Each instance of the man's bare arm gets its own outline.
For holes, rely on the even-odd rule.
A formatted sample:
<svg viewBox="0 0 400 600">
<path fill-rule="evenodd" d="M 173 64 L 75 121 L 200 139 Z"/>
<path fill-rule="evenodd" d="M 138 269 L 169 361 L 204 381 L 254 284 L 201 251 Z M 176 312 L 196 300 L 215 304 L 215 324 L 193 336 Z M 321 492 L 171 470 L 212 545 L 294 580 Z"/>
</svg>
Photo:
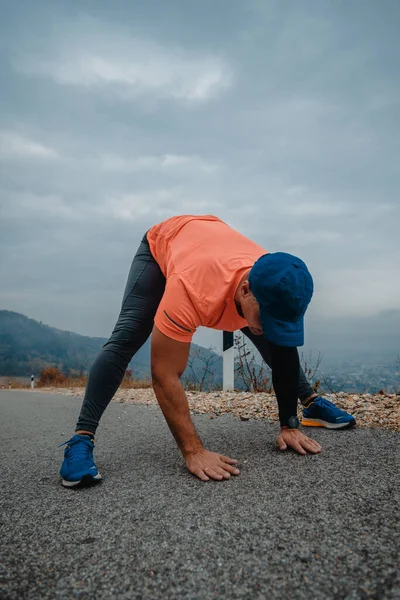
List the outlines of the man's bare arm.
<svg viewBox="0 0 400 600">
<path fill-rule="evenodd" d="M 154 326 L 152 337 L 151 356 L 151 367 L 153 387 L 159 404 L 174 437 L 183 455 L 203 446 L 191 419 L 187 398 L 180 381 L 187 364 L 191 344 L 177 341 L 165 336 Z"/>
<path fill-rule="evenodd" d="M 204 448 L 191 419 L 188 403 L 185 392 L 181 384 L 180 379 L 186 367 L 190 349 L 190 344 L 177 341 L 166 336 L 154 326 L 152 335 L 151 364 L 153 386 L 158 402 L 170 429 L 184 457 L 189 470 L 203 480 L 229 478 L 230 474 L 238 474 L 239 470 L 232 466 L 238 461 L 216 453 L 210 452 Z"/>
</svg>

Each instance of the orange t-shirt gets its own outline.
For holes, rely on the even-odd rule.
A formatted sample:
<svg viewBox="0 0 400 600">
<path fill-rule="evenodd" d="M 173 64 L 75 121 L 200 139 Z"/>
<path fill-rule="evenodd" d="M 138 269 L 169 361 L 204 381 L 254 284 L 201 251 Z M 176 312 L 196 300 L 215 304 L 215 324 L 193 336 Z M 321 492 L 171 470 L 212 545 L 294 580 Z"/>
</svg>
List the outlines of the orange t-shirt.
<svg viewBox="0 0 400 600">
<path fill-rule="evenodd" d="M 219 330 L 234 331 L 248 325 L 247 321 L 238 314 L 234 300 L 234 296 L 240 281 L 246 271 L 250 269 L 258 258 L 268 252 L 266 250 L 227 225 L 217 217 L 210 215 L 201 216 L 185 215 L 171 218 L 152 227 L 147 234 L 151 252 L 166 279 L 166 288 L 155 317 L 155 323 L 158 329 L 167 336 L 177 341 L 190 342 L 197 327 L 202 326 Z"/>
</svg>

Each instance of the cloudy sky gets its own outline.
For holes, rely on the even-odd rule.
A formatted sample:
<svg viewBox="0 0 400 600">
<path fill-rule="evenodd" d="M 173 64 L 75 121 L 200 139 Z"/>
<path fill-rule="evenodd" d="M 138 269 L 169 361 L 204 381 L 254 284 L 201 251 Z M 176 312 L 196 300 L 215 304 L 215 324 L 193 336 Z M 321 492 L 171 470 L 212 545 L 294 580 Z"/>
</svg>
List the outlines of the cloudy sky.
<svg viewBox="0 0 400 600">
<path fill-rule="evenodd" d="M 367 316 L 387 309 L 400 308 L 400 212 L 399 125 L 400 3 L 396 0 L 291 0 L 159 1 L 58 0 L 1 1 L 0 58 L 2 101 L 0 121 L 0 308 L 18 311 L 51 325 L 89 335 L 108 336 L 117 317 L 127 273 L 141 236 L 153 224 L 175 214 L 215 214 L 271 251 L 285 251 L 301 256 L 314 276 L 315 294 L 308 312 L 308 320 L 357 315 Z M 194 340 L 207 345 L 207 337 L 202 331 Z"/>
</svg>

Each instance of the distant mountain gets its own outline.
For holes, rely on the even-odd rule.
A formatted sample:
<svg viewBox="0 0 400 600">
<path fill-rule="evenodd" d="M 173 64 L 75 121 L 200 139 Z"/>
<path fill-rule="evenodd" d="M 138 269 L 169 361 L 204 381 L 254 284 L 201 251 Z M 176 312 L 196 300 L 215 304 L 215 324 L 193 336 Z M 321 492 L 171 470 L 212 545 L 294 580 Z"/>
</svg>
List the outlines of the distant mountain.
<svg viewBox="0 0 400 600">
<path fill-rule="evenodd" d="M 37 377 L 43 368 L 54 365 L 65 373 L 88 371 L 106 339 L 84 336 L 74 333 L 54 328 L 15 312 L 0 309 L 0 375 L 11 376 L 29 376 L 34 373 Z M 211 369 L 214 375 L 208 377 L 208 384 L 216 383 L 220 384 L 222 380 L 222 357 L 207 349 L 192 343 L 189 364 L 184 375 L 185 380 L 201 379 L 204 372 L 204 365 L 207 360 L 214 364 Z M 134 377 L 139 378 L 150 377 L 150 345 L 149 341 L 138 351 L 129 365 Z"/>
<path fill-rule="evenodd" d="M 380 389 L 386 385 L 397 385 L 397 377 L 394 373 L 400 352 L 400 310 L 383 311 L 370 317 L 357 317 L 307 322 L 305 336 L 306 346 L 298 349 L 307 356 L 309 350 L 321 352 L 323 358 L 320 369 L 325 373 L 338 374 L 342 377 L 348 371 L 352 382 L 358 377 L 360 389 L 365 389 L 366 378 Z M 0 374 L 8 377 L 38 375 L 43 368 L 49 366 L 56 366 L 66 374 L 88 371 L 106 339 L 89 337 L 51 327 L 15 312 L 0 309 Z M 205 348 L 192 343 L 189 364 L 182 378 L 186 382 L 199 382 L 203 378 L 206 362 L 212 363 L 211 370 L 212 374 L 207 373 L 204 389 L 222 385 L 222 357 Z M 150 344 L 148 340 L 134 357 L 129 366 L 135 378 L 148 378 L 150 374 Z M 236 376 L 235 383 L 236 387 L 243 388 L 243 382 Z M 385 372 L 386 383 L 381 380 Z"/>
</svg>

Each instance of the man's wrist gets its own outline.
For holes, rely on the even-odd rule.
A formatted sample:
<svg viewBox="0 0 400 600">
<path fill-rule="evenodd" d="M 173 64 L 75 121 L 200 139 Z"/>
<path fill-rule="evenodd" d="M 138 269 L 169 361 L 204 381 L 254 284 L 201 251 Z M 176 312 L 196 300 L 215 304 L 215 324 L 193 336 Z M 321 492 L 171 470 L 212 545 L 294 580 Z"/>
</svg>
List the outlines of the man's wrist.
<svg viewBox="0 0 400 600">
<path fill-rule="evenodd" d="M 198 452 L 199 451 L 204 449 L 204 447 L 201 443 L 200 445 L 194 447 L 184 448 L 181 449 L 183 455 L 185 459 L 189 456 Z"/>
<path fill-rule="evenodd" d="M 298 429 L 300 424 L 299 420 L 296 414 L 291 416 L 286 418 L 280 419 L 281 429 L 287 428 L 285 429 Z"/>
</svg>

